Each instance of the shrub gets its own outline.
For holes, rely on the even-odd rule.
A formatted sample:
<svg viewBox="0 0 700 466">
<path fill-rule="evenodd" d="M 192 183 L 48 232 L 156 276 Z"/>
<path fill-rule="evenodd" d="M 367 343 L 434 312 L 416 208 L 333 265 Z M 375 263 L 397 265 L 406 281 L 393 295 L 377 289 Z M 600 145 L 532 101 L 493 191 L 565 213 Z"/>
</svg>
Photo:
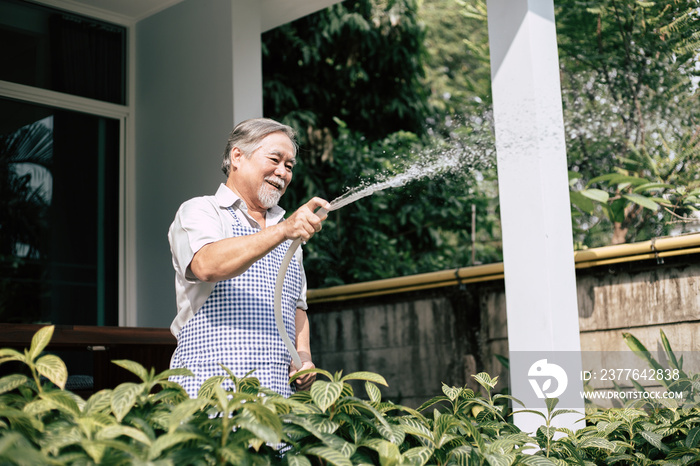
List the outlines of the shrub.
<svg viewBox="0 0 700 466">
<path fill-rule="evenodd" d="M 252 377 L 219 376 L 210 378 L 202 386 L 197 399 L 189 399 L 180 386 L 167 380 L 169 376 L 190 374 L 186 369 L 168 370 L 157 374 L 132 361 L 113 361 L 137 375 L 142 383 L 127 383 L 95 393 L 86 400 L 64 389 L 67 378 L 66 365 L 55 355 L 42 354 L 53 333 L 53 327 L 42 327 L 24 353 L 9 349 L 0 349 L 0 364 L 14 360 L 26 364 L 30 375 L 14 374 L 0 378 L 0 464 L 23 465 L 104 464 L 195 465 L 222 464 L 245 465 L 272 464 L 297 465 L 328 464 L 430 465 L 467 464 L 511 465 L 620 464 L 697 464 L 700 460 L 700 411 L 694 402 L 679 405 L 673 400 L 665 400 L 663 405 L 636 402 L 620 409 L 596 410 L 588 414 L 586 427 L 575 432 L 551 426 L 551 420 L 565 410 L 556 410 L 557 399 L 549 399 L 543 425 L 533 436 L 522 432 L 509 420 L 511 396 L 492 393 L 497 381 L 484 373 L 473 376 L 486 394 L 480 395 L 467 388 L 443 386 L 443 394 L 414 409 L 383 400 L 378 385 L 387 385 L 382 376 L 368 372 L 331 374 L 321 369 L 311 369 L 329 380 L 317 380 L 308 391 L 285 398 L 263 387 Z M 700 387 L 697 376 L 684 375 L 678 383 L 693 402 Z M 357 396 L 348 381 L 364 381 L 363 399 Z M 232 390 L 221 389 L 221 383 L 230 378 Z"/>
</svg>

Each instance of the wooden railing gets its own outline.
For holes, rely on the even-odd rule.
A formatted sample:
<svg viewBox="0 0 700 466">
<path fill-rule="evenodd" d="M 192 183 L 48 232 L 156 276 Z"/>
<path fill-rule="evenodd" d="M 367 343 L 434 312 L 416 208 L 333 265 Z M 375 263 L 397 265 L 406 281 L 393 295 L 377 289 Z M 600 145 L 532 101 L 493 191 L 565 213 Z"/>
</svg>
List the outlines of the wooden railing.
<svg viewBox="0 0 700 466">
<path fill-rule="evenodd" d="M 63 358 L 68 367 L 69 376 L 85 375 L 92 377 L 92 387 L 79 390 L 87 393 L 106 388 L 113 388 L 126 381 L 139 381 L 131 373 L 111 362 L 112 360 L 126 359 L 138 362 L 148 370 L 153 368 L 158 372 L 168 369 L 171 356 L 176 346 L 176 340 L 169 329 L 163 328 L 76 326 L 70 325 L 56 325 L 52 339 L 45 351 L 57 354 Z M 22 324 L 0 324 L 0 347 L 22 350 L 30 347 L 33 335 L 44 325 Z M 7 372 L 7 368 L 0 367 L 1 372 Z M 71 360 L 80 361 L 72 364 Z"/>
</svg>

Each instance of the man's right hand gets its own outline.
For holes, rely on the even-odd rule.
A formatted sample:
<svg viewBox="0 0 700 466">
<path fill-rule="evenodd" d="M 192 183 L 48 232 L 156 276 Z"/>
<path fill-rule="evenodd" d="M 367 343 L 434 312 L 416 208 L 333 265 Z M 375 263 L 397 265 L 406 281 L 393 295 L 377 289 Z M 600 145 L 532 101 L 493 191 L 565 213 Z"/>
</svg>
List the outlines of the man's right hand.
<svg viewBox="0 0 700 466">
<path fill-rule="evenodd" d="M 322 215 L 320 219 L 314 212 L 320 207 L 330 210 L 330 203 L 320 198 L 315 197 L 301 207 L 286 220 L 251 235 L 246 235 L 228 238 L 204 245 L 200 250 L 195 253 L 190 265 L 190 269 L 195 276 L 202 281 L 213 282 L 225 280 L 242 274 L 255 262 L 275 248 L 282 242 L 288 239 L 295 240 L 300 237 L 305 242 L 321 229 L 321 223 L 328 216 Z"/>
<path fill-rule="evenodd" d="M 285 233 L 285 238 L 293 240 L 300 238 L 304 241 L 308 241 L 315 233 L 321 230 L 322 226 L 322 221 L 327 218 L 327 214 L 320 217 L 315 213 L 318 208 L 323 208 L 327 211 L 330 211 L 331 207 L 330 203 L 323 199 L 318 197 L 314 197 L 295 212 L 281 224 L 284 228 Z"/>
</svg>

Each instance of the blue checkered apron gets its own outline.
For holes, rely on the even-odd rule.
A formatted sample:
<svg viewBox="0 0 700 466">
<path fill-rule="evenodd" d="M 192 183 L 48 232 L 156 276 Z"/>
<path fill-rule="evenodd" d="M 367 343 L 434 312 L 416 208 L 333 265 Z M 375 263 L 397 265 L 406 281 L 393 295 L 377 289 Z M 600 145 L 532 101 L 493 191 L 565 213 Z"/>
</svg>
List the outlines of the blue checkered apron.
<svg viewBox="0 0 700 466">
<path fill-rule="evenodd" d="M 170 377 L 184 388 L 190 397 L 196 397 L 200 387 L 205 380 L 215 375 L 226 375 L 220 364 L 230 369 L 238 378 L 254 370 L 252 376 L 258 378 L 262 384 L 288 398 L 294 391 L 288 382 L 291 356 L 278 333 L 274 317 L 274 292 L 277 274 L 291 241 L 286 241 L 254 264 L 244 273 L 231 279 L 218 282 L 200 310 L 187 322 L 178 335 L 178 344 L 171 364 L 171 368 L 186 367 L 194 373 L 194 377 Z M 295 342 L 295 319 L 297 299 L 300 295 L 302 282 L 301 269 L 297 261 L 292 260 L 286 273 L 282 295 L 282 312 L 286 330 L 292 341 Z M 233 210 L 229 208 L 234 220 L 232 225 L 234 237 L 256 233 L 256 229 L 242 224 Z M 226 389 L 231 386 L 228 380 L 224 385 Z"/>
</svg>

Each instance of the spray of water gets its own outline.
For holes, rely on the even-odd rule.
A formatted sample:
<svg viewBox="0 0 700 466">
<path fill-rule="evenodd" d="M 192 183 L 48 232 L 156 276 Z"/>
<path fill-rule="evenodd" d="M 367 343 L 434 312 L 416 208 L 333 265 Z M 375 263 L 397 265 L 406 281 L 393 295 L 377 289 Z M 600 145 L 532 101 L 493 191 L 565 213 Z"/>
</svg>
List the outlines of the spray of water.
<svg viewBox="0 0 700 466">
<path fill-rule="evenodd" d="M 414 180 L 428 177 L 433 178 L 451 173 L 462 173 L 468 170 L 480 170 L 491 166 L 493 162 L 493 152 L 491 144 L 475 144 L 473 140 L 469 145 L 453 140 L 449 148 L 424 152 L 417 157 L 417 161 L 404 170 L 398 172 L 381 174 L 372 182 L 365 182 L 345 193 L 331 202 L 331 211 L 339 209 L 376 192 L 389 188 L 400 187 Z M 296 367 L 301 369 L 302 363 L 294 345 L 287 333 L 283 322 L 281 306 L 281 299 L 285 273 L 290 262 L 301 242 L 300 237 L 291 244 L 281 264 L 276 283 L 274 299 L 274 314 L 277 327 L 281 338 L 288 349 Z M 325 215 L 325 209 L 319 209 L 316 214 Z"/>
<path fill-rule="evenodd" d="M 358 186 L 349 190 L 331 202 L 331 210 L 337 210 L 358 200 L 383 190 L 403 186 L 412 181 L 424 178 L 435 178 L 449 174 L 457 174 L 472 170 L 484 170 L 493 164 L 493 150 L 488 146 L 484 147 L 480 144 L 475 144 L 472 140 L 472 146 L 467 146 L 459 141 L 453 141 L 452 147 L 444 149 L 427 151 L 416 156 L 417 161 L 404 170 L 397 173 L 382 173 L 372 182 L 365 181 Z"/>
</svg>

